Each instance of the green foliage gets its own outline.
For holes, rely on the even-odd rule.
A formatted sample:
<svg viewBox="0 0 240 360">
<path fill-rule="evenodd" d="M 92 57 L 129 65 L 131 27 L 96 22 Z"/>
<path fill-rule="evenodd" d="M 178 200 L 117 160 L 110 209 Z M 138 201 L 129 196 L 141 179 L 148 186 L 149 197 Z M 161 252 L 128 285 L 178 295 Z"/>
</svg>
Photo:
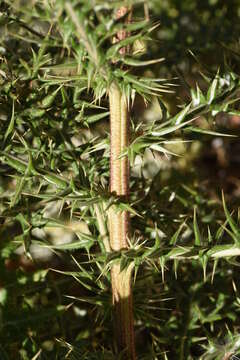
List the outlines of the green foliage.
<svg viewBox="0 0 240 360">
<path fill-rule="evenodd" d="M 204 71 L 198 56 L 202 42 L 199 29 L 208 28 L 204 19 L 214 13 L 214 23 L 218 24 L 223 13 L 227 24 L 235 16 L 229 6 L 219 1 L 204 2 L 199 5 L 194 1 L 148 2 L 154 22 L 144 19 L 143 1 L 128 1 L 134 4 L 133 23 L 125 24 L 115 19 L 114 12 L 123 3 L 118 1 L 53 1 L 28 1 L 1 1 L 0 134 L 0 267 L 1 271 L 0 306 L 0 359 L 116 359 L 112 338 L 110 269 L 113 263 L 120 261 L 122 269 L 134 262 L 134 310 L 136 322 L 136 342 L 139 359 L 223 359 L 227 352 L 237 356 L 239 349 L 239 321 L 238 258 L 240 254 L 239 215 L 230 209 L 239 198 L 225 187 L 221 197 L 221 183 L 210 179 L 211 162 L 206 160 L 214 138 L 221 139 L 227 149 L 236 142 L 237 131 L 218 124 L 219 116 L 239 116 L 239 77 L 235 57 L 228 48 L 218 64 L 216 58 Z M 109 161 L 108 88 L 114 80 L 123 90 L 132 109 L 131 122 L 131 142 L 121 156 L 128 155 L 132 168 L 129 202 L 109 192 Z M 197 68 L 193 85 L 187 88 L 187 95 L 176 101 L 176 94 L 186 90 L 172 71 L 171 56 L 186 50 L 186 42 L 178 43 L 184 14 L 190 16 L 190 8 L 194 10 L 193 43 L 186 40 L 194 53 L 191 60 Z M 106 212 L 113 204 L 119 210 L 129 210 L 133 230 L 129 249 L 120 252 L 106 251 L 101 230 L 102 220 L 107 228 Z M 140 40 L 144 45 L 144 49 L 124 56 L 118 54 L 123 46 L 135 47 Z M 113 43 L 112 39 L 121 30 L 132 34 L 120 42 Z M 212 33 L 206 42 L 210 53 L 217 46 Z M 161 44 L 156 40 L 164 31 L 168 32 L 168 40 Z M 178 102 L 175 111 L 170 110 L 168 98 Z M 102 219 L 97 218 L 95 206 L 101 207 Z M 196 13 L 200 9 L 206 11 L 203 18 Z M 192 21 L 184 25 L 190 33 Z M 185 75 L 188 61 L 183 57 Z M 228 336 L 225 346 L 219 342 Z M 196 154 L 194 147 L 201 146 Z M 206 169 L 207 175 L 199 170 Z M 125 355 L 119 354 L 119 360 Z"/>
</svg>

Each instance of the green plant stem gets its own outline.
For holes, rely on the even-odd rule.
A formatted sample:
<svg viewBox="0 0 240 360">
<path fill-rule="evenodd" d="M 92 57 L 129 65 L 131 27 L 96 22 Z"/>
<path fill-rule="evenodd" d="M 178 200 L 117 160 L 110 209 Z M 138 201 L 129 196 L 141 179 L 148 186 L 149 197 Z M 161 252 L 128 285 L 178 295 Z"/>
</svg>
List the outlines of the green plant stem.
<svg viewBox="0 0 240 360">
<path fill-rule="evenodd" d="M 116 83 L 112 83 L 109 90 L 110 114 L 111 140 L 111 150 L 110 169 L 111 173 L 110 184 L 110 190 L 117 195 L 127 198 L 129 185 L 129 166 L 128 157 L 119 157 L 128 144 L 128 125 L 129 119 L 128 106 L 126 97 L 119 88 Z M 125 270 L 120 271 L 120 264 L 114 264 L 111 271 L 112 291 L 112 299 L 115 312 L 115 328 L 119 350 L 126 350 L 127 359 L 136 360 L 135 352 L 133 318 L 132 297 L 131 281 L 132 265 L 128 266 Z M 109 210 L 109 225 L 110 243 L 112 250 L 117 251 L 128 247 L 129 221 L 129 214 L 125 211 L 116 211 L 116 207 L 112 206 Z"/>
</svg>

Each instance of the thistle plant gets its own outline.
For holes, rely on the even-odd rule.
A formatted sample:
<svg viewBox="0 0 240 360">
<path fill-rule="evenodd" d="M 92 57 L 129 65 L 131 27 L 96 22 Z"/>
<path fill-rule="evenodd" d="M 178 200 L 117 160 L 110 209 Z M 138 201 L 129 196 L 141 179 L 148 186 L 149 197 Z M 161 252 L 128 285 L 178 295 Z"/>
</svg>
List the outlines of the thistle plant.
<svg viewBox="0 0 240 360">
<path fill-rule="evenodd" d="M 0 131 L 1 191 L 1 268 L 6 279 L 0 292 L 1 309 L 3 313 L 2 332 L 6 344 L 0 348 L 2 358 L 7 359 L 20 354 L 22 359 L 52 358 L 93 359 L 159 359 L 167 359 L 170 349 L 179 360 L 186 359 L 190 352 L 190 342 L 186 333 L 194 333 L 194 341 L 202 341 L 208 332 L 208 323 L 212 329 L 224 309 L 222 296 L 218 298 L 216 309 L 211 308 L 212 294 L 206 289 L 210 300 L 200 306 L 196 300 L 198 292 L 216 279 L 228 285 L 229 277 L 224 275 L 225 266 L 237 265 L 236 258 L 240 254 L 238 218 L 230 210 L 223 192 L 220 202 L 208 201 L 208 195 L 193 187 L 193 174 L 187 172 L 187 180 L 179 182 L 183 174 L 177 160 L 180 148 L 189 149 L 193 140 L 203 141 L 207 138 L 215 136 L 234 141 L 235 134 L 217 129 L 215 123 L 216 116 L 222 113 L 238 115 L 236 107 L 239 89 L 239 76 L 228 68 L 210 73 L 201 73 L 204 84 L 201 88 L 197 85 L 189 89 L 188 100 L 173 114 L 168 111 L 164 96 L 175 93 L 179 79 L 168 79 L 156 76 L 164 61 L 163 57 L 150 58 L 151 39 L 160 27 L 159 22 L 149 19 L 149 9 L 143 1 L 55 1 L 34 1 L 31 8 L 23 1 L 3 2 L 1 17 L 1 87 L 0 91 L 1 113 Z M 137 107 L 147 110 L 155 103 L 158 107 L 158 116 L 147 122 Z M 147 153 L 155 164 L 154 172 L 144 175 Z M 176 312 L 170 310 L 172 298 L 167 296 L 171 286 L 176 294 Z M 19 320 L 12 310 L 19 300 L 20 296 L 23 315 Z M 152 344 L 141 350 L 141 343 L 146 330 Z M 189 284 L 187 302 L 181 289 L 181 281 Z M 178 314 L 182 311 L 185 321 L 178 333 Z M 42 333 L 42 329 L 49 327 L 51 341 Z M 35 331 L 27 330 L 38 321 L 40 326 Z M 23 325 L 26 336 L 14 330 Z M 45 250 L 43 263 L 39 264 L 39 254 Z M 11 295 L 16 304 L 8 309 Z M 172 170 L 162 171 L 172 161 Z M 175 352 L 171 339 L 179 344 Z M 191 266 L 196 272 L 196 279 L 192 278 Z M 233 318 L 232 313 L 226 311 L 225 317 Z M 223 258 L 229 262 L 219 268 Z M 149 2 L 151 16 L 154 2 Z M 20 350 L 11 345 L 21 343 Z"/>
</svg>

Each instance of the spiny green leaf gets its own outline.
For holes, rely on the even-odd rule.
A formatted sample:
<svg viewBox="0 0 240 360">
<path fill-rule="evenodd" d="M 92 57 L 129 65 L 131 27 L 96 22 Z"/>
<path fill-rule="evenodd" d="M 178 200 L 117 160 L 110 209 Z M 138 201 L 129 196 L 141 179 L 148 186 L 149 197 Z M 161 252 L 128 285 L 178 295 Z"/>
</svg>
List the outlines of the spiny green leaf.
<svg viewBox="0 0 240 360">
<path fill-rule="evenodd" d="M 211 104 L 215 98 L 216 96 L 217 87 L 219 79 L 219 75 L 217 74 L 211 84 L 208 91 L 207 96 L 207 100 L 208 104 Z"/>
<path fill-rule="evenodd" d="M 158 63 L 163 61 L 166 59 L 162 58 L 149 60 L 140 60 L 128 57 L 125 57 L 118 59 L 121 60 L 126 64 L 132 66 L 137 66 L 135 67 L 142 66 L 146 66 Z"/>
<path fill-rule="evenodd" d="M 223 206 L 226 218 L 234 234 L 239 238 L 240 233 L 239 228 L 234 221 L 228 210 L 226 205 L 223 190 L 222 192 L 222 198 Z M 239 240 L 240 242 L 240 239 Z"/>
<path fill-rule="evenodd" d="M 194 209 L 194 218 L 193 225 L 194 231 L 195 241 L 195 245 L 200 246 L 202 244 L 202 240 L 198 225 L 197 221 L 196 208 L 195 206 Z"/>
<path fill-rule="evenodd" d="M 90 124 L 93 123 L 97 122 L 97 121 L 101 120 L 109 115 L 110 113 L 108 110 L 107 112 L 101 113 L 94 115 L 93 115 L 86 117 L 86 122 Z"/>
<path fill-rule="evenodd" d="M 181 124 L 185 118 L 191 107 L 191 103 L 189 104 L 172 119 L 172 124 L 177 125 Z"/>
<path fill-rule="evenodd" d="M 181 224 L 177 230 L 173 235 L 170 240 L 169 244 L 172 245 L 176 245 L 177 242 L 180 234 L 182 230 L 185 225 L 185 222 Z"/>
<path fill-rule="evenodd" d="M 4 141 L 6 141 L 6 140 L 11 133 L 12 133 L 14 129 L 15 117 L 14 106 L 14 102 L 13 100 L 12 107 L 12 113 L 9 125 L 8 126 L 7 130 L 4 136 Z"/>
<path fill-rule="evenodd" d="M 38 243 L 38 245 L 51 249 L 57 250 L 61 250 L 74 251 L 78 249 L 84 248 L 88 249 L 92 246 L 93 246 L 96 241 L 96 239 L 85 234 L 81 234 L 81 236 L 78 232 L 78 236 L 80 240 L 71 242 L 70 243 L 66 243 L 55 245 L 51 245 L 43 243 Z"/>
<path fill-rule="evenodd" d="M 195 119 L 193 119 L 179 124 L 178 125 L 170 126 L 167 127 L 162 129 L 157 129 L 151 133 L 153 136 L 157 136 L 160 137 L 170 133 L 174 132 L 179 129 L 180 129 L 188 124 L 194 120 Z"/>
<path fill-rule="evenodd" d="M 225 133 L 221 133 L 210 130 L 205 129 L 192 126 L 185 128 L 184 131 L 189 132 L 196 132 L 198 133 L 211 135 L 215 136 L 232 137 L 236 137 L 236 135 L 229 134 Z"/>
</svg>

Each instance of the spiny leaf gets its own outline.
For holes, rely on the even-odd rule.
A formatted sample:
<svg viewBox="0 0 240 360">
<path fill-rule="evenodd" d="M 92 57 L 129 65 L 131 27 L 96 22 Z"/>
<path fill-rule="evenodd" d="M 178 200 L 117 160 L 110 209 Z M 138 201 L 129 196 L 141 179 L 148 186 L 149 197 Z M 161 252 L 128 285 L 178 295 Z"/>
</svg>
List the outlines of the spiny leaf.
<svg viewBox="0 0 240 360">
<path fill-rule="evenodd" d="M 64 251 L 65 250 L 70 251 L 74 251 L 83 248 L 89 249 L 93 245 L 96 240 L 92 238 L 84 236 L 86 235 L 82 233 L 81 240 L 75 241 L 70 243 L 66 243 L 55 245 L 51 245 L 43 243 L 36 243 L 39 245 L 43 247 L 44 247 L 55 250 L 60 250 Z"/>
<path fill-rule="evenodd" d="M 171 238 L 169 243 L 171 244 L 169 245 L 176 245 L 177 241 L 182 230 L 185 225 L 185 222 L 181 224 L 177 230 L 173 235 Z"/>
<path fill-rule="evenodd" d="M 206 283 L 206 276 L 207 264 L 209 259 L 207 255 L 204 253 L 199 256 L 200 260 L 203 270 L 204 283 L 205 281 Z"/>
<path fill-rule="evenodd" d="M 177 125 L 181 124 L 182 122 L 185 118 L 191 107 L 191 103 L 189 104 L 172 119 L 172 124 Z"/>
<path fill-rule="evenodd" d="M 178 124 L 179 125 L 169 126 L 165 128 L 154 131 L 152 131 L 151 135 L 156 136 L 160 137 L 170 133 L 174 132 L 179 129 L 180 129 L 188 124 L 194 120 L 195 119 L 193 119 L 188 121 Z"/>
<path fill-rule="evenodd" d="M 108 116 L 110 113 L 108 110 L 107 112 L 101 113 L 94 115 L 93 115 L 86 117 L 86 122 L 90 124 L 93 123 L 94 123 Z"/>
<path fill-rule="evenodd" d="M 225 133 L 221 133 L 210 130 L 205 129 L 192 126 L 185 128 L 184 131 L 189 132 L 196 132 L 202 134 L 206 134 L 215 136 L 232 137 L 236 137 L 236 135 L 229 134 Z"/>
<path fill-rule="evenodd" d="M 239 228 L 234 221 L 227 208 L 225 201 L 225 199 L 223 191 L 222 192 L 222 198 L 223 206 L 226 218 L 234 234 L 239 238 L 240 233 Z M 240 239 L 239 240 L 240 242 Z"/>
<path fill-rule="evenodd" d="M 107 60 L 111 59 L 118 53 L 121 48 L 131 44 L 138 39 L 142 37 L 142 35 L 143 34 L 139 33 L 138 34 L 130 36 L 120 41 L 113 45 L 107 50 L 106 57 Z"/>
<path fill-rule="evenodd" d="M 163 61 L 166 59 L 162 58 L 149 60 L 140 60 L 132 58 L 124 57 L 119 59 L 125 63 L 126 64 L 132 66 L 137 66 L 135 67 L 142 66 L 146 66 L 158 63 Z"/>
<path fill-rule="evenodd" d="M 215 99 L 216 95 L 217 87 L 219 79 L 219 75 L 217 74 L 211 84 L 208 91 L 207 96 L 207 100 L 208 104 L 211 104 L 214 99 Z"/>
<path fill-rule="evenodd" d="M 179 156 L 180 156 L 180 155 L 168 150 L 159 144 L 157 143 L 150 145 L 149 148 L 156 151 L 161 152 L 168 155 Z"/>
<path fill-rule="evenodd" d="M 195 206 L 194 209 L 194 218 L 193 225 L 194 231 L 195 241 L 195 245 L 200 246 L 202 244 L 202 240 L 198 225 L 197 221 L 196 208 Z"/>
<path fill-rule="evenodd" d="M 14 105 L 14 101 L 13 100 L 12 107 L 12 113 L 9 125 L 6 132 L 4 136 L 4 141 L 6 141 L 6 140 L 11 133 L 13 132 L 15 119 Z"/>
</svg>

